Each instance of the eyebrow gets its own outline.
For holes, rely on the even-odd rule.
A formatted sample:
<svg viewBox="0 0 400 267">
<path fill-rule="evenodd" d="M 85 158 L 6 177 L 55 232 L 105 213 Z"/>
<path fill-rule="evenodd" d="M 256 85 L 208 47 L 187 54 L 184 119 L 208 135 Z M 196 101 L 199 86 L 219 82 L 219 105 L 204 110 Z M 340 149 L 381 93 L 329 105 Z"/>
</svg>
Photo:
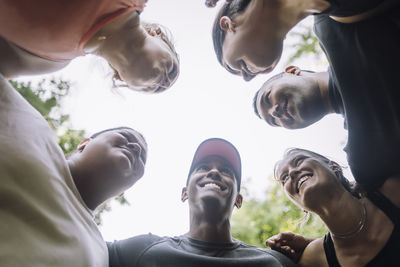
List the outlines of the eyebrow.
<svg viewBox="0 0 400 267">
<path fill-rule="evenodd" d="M 141 148 L 140 158 L 141 158 L 144 163 L 145 163 L 147 159 L 146 144 L 140 140 L 142 138 L 139 138 L 134 134 L 130 132 L 131 131 L 125 129 L 121 129 L 119 133 L 127 138 L 129 142 L 135 141 L 134 142 L 138 143 Z"/>
<path fill-rule="evenodd" d="M 259 112 L 261 118 L 265 120 L 269 125 L 274 126 L 279 126 L 276 123 L 274 118 L 268 115 L 266 119 L 262 111 L 262 109 L 262 104 L 269 104 L 270 106 L 270 103 L 266 103 L 264 96 L 265 92 L 265 90 L 260 90 L 258 93 L 257 98 L 261 100 L 256 103 L 260 102 L 259 106 L 261 107 L 260 109 L 258 108 L 256 109 L 261 111 L 262 112 Z M 267 118 L 270 117 L 270 119 Z"/>
</svg>

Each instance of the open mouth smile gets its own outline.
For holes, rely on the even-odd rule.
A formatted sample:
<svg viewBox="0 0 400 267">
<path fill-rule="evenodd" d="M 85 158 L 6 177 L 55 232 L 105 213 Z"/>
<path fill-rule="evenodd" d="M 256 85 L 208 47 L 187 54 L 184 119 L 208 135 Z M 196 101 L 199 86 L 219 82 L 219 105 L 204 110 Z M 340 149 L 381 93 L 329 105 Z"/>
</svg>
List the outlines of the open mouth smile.
<svg viewBox="0 0 400 267">
<path fill-rule="evenodd" d="M 122 153 L 127 156 L 130 161 L 132 165 L 133 166 L 135 158 L 134 154 L 127 148 L 123 147 L 119 147 L 122 149 Z"/>
<path fill-rule="evenodd" d="M 283 112 L 288 119 L 289 121 L 293 121 L 294 120 L 293 118 L 288 111 L 288 99 L 285 99 L 285 102 L 282 109 L 283 111 Z"/>
<path fill-rule="evenodd" d="M 299 179 L 297 181 L 296 186 L 297 194 L 300 190 L 300 189 L 305 182 L 310 178 L 313 177 L 311 176 L 313 175 L 308 173 L 304 175 Z"/>
<path fill-rule="evenodd" d="M 227 188 L 226 187 L 216 183 L 212 182 L 207 182 L 205 183 L 199 184 L 201 188 L 212 189 L 216 189 L 222 191 L 223 191 Z"/>
</svg>

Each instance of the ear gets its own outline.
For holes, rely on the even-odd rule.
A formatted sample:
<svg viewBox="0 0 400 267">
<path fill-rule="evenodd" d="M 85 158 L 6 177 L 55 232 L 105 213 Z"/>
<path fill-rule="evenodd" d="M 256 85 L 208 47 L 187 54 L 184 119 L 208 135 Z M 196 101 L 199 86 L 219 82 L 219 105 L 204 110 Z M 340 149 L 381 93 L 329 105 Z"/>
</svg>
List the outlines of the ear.
<svg viewBox="0 0 400 267">
<path fill-rule="evenodd" d="M 221 29 L 226 32 L 228 31 L 235 32 L 235 26 L 236 26 L 229 17 L 225 16 L 224 16 L 220 18 L 219 24 Z"/>
<path fill-rule="evenodd" d="M 235 205 L 238 209 L 240 209 L 242 205 L 243 197 L 241 194 L 238 194 L 236 198 Z"/>
<path fill-rule="evenodd" d="M 286 67 L 285 69 L 285 73 L 293 74 L 298 76 L 299 74 L 300 76 L 301 70 L 299 67 L 290 65 L 291 66 Z"/>
<path fill-rule="evenodd" d="M 188 198 L 187 187 L 183 187 L 182 189 L 181 200 L 183 202 L 187 200 Z"/>
<path fill-rule="evenodd" d="M 329 165 L 330 169 L 336 173 L 337 172 L 342 172 L 342 169 L 340 165 L 334 161 L 330 161 L 328 165 Z"/>
<path fill-rule="evenodd" d="M 151 28 L 147 28 L 146 30 L 149 35 L 152 36 L 154 36 L 158 33 L 153 29 Z"/>
<path fill-rule="evenodd" d="M 80 152 L 82 152 L 88 143 L 89 141 L 90 143 L 91 138 L 86 138 L 80 142 L 77 147 L 77 150 Z"/>
</svg>

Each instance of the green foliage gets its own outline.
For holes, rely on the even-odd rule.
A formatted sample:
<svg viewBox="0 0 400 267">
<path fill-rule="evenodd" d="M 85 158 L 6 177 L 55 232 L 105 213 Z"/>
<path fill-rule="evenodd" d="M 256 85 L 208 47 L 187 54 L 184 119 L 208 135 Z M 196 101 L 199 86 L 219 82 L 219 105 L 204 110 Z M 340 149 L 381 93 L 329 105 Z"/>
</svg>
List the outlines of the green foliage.
<svg viewBox="0 0 400 267">
<path fill-rule="evenodd" d="M 68 94 L 70 87 L 70 82 L 59 79 L 57 80 L 53 78 L 49 80 L 44 79 L 35 85 L 30 82 L 10 81 L 12 85 L 34 108 L 39 111 L 42 116 L 46 119 L 53 130 L 55 130 L 59 127 L 65 122 L 69 119 L 69 115 L 61 114 L 61 103 L 63 98 Z"/>
<path fill-rule="evenodd" d="M 80 141 L 84 138 L 85 130 L 76 130 L 68 129 L 69 115 L 61 113 L 62 105 L 62 100 L 68 95 L 71 84 L 71 82 L 53 78 L 49 80 L 43 79 L 36 84 L 32 84 L 32 82 L 23 82 L 10 80 L 10 82 L 15 89 L 44 117 L 54 131 L 58 133 L 59 142 L 58 142 L 64 153 L 67 154 L 75 150 Z M 65 128 L 64 132 L 59 130 Z"/>
<path fill-rule="evenodd" d="M 59 135 L 58 143 L 62 149 L 65 155 L 66 155 L 74 151 L 82 140 L 84 139 L 85 131 L 83 130 L 78 130 L 68 129 L 61 135 Z"/>
<path fill-rule="evenodd" d="M 290 37 L 297 41 L 290 46 L 296 51 L 289 57 L 287 64 L 288 65 L 301 58 L 308 56 L 312 56 L 317 61 L 325 59 L 325 55 L 320 47 L 318 39 L 315 35 L 311 26 L 303 25 L 301 24 L 296 27 L 294 31 L 290 33 Z"/>
<path fill-rule="evenodd" d="M 292 203 L 285 194 L 278 183 L 274 182 L 265 194 L 264 199 L 260 200 L 252 198 L 246 200 L 246 196 L 242 207 L 239 211 L 235 212 L 232 218 L 232 232 L 234 237 L 252 245 L 260 247 L 265 247 L 265 240 L 270 237 L 281 232 L 292 231 L 310 237 L 320 237 L 327 232 L 327 229 L 321 220 L 316 216 L 311 215 L 309 219 L 302 222 L 306 214 Z"/>
</svg>

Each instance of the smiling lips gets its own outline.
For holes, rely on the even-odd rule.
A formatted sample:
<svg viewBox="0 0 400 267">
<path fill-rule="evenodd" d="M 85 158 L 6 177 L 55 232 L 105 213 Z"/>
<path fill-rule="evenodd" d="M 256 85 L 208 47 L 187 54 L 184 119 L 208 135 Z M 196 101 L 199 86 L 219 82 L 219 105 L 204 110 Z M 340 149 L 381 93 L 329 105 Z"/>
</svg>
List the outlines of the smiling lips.
<svg viewBox="0 0 400 267">
<path fill-rule="evenodd" d="M 300 179 L 297 180 L 296 187 L 298 193 L 301 187 L 305 182 L 306 181 L 313 176 L 311 175 L 313 174 L 307 174 L 303 175 Z"/>
<path fill-rule="evenodd" d="M 213 182 L 208 182 L 206 183 L 200 184 L 200 187 L 204 188 L 215 189 L 222 191 L 223 191 L 227 188 L 223 186 L 215 183 Z"/>
<path fill-rule="evenodd" d="M 288 111 L 288 100 L 286 97 L 285 102 L 282 109 L 283 111 L 283 112 L 289 121 L 293 121 L 294 120 L 293 118 Z"/>
<path fill-rule="evenodd" d="M 125 147 L 121 147 L 122 151 L 129 159 L 133 167 L 135 156 L 134 158 L 134 153 L 132 151 Z"/>
</svg>

